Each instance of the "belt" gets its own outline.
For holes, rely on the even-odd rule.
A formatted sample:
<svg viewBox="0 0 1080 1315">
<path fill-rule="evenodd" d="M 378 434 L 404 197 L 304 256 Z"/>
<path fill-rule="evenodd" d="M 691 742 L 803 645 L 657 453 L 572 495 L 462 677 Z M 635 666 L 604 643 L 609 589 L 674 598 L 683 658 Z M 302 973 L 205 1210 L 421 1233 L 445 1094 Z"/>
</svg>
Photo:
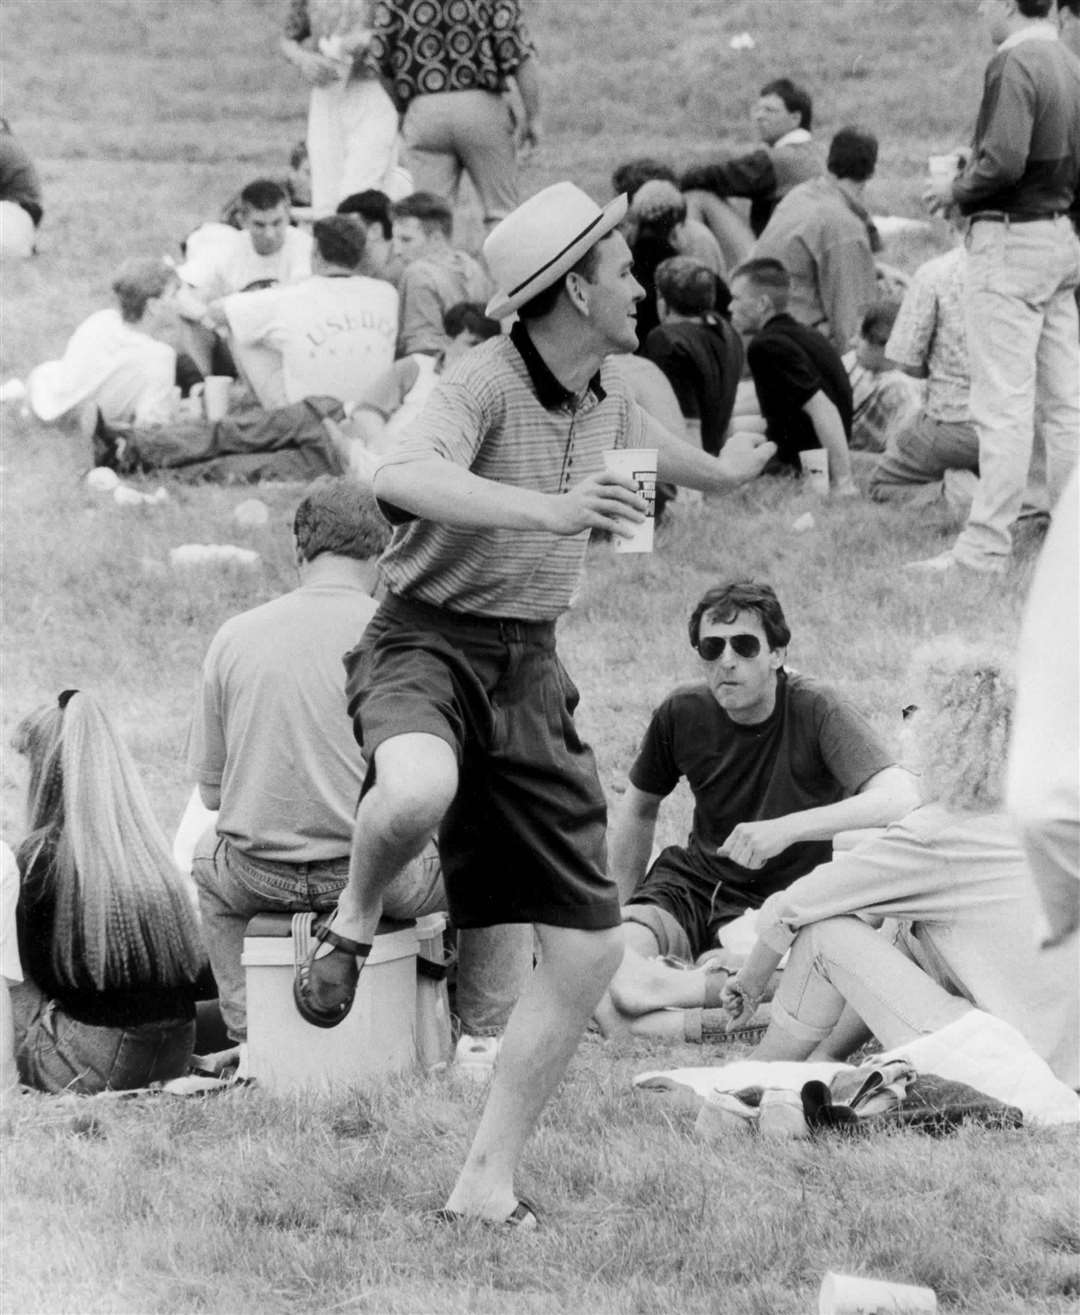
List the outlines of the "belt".
<svg viewBox="0 0 1080 1315">
<path fill-rule="evenodd" d="M 1054 221 L 1068 212 L 1058 211 L 1043 213 L 1036 213 L 1023 211 L 1013 212 L 990 210 L 976 212 L 968 216 L 968 222 L 984 221 L 1019 224 L 1042 221 Z"/>
<path fill-rule="evenodd" d="M 399 618 L 419 623 L 439 631 L 458 631 L 496 638 L 504 642 L 518 641 L 548 643 L 554 642 L 555 621 L 537 621 L 506 617 L 491 617 L 458 612 L 412 598 L 404 597 L 388 592 L 383 601 L 382 609 Z"/>
</svg>

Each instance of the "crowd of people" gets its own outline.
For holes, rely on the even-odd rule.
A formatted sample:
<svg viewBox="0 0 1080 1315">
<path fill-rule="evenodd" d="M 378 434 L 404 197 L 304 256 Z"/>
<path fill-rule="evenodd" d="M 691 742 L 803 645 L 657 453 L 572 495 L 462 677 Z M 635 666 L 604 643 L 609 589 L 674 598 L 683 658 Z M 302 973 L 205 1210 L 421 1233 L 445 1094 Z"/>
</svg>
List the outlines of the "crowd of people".
<svg viewBox="0 0 1080 1315">
<path fill-rule="evenodd" d="M 643 158 L 619 164 L 606 205 L 562 181 L 518 204 L 517 159 L 541 138 L 537 57 L 514 0 L 291 3 L 281 50 L 310 85 L 310 196 L 271 177 L 246 184 L 225 216 L 186 235 L 182 260 L 131 259 L 113 279 L 116 307 L 96 312 L 28 382 L 30 406 L 42 422 L 71 421 L 100 465 L 199 480 L 311 479 L 293 524 L 300 587 L 226 623 L 207 650 L 187 761 L 203 803 L 214 815 L 187 883 L 172 865 L 127 755 L 93 694 L 69 690 L 21 724 L 15 747 L 29 759 L 28 834 L 3 870 L 4 1047 L 25 1083 L 48 1091 L 132 1087 L 184 1072 L 195 1044 L 196 1002 L 217 998 L 227 1039 L 216 1062 L 240 1062 L 247 1031 L 241 949 L 246 920 L 260 910 L 319 910 L 314 948 L 296 967 L 294 1005 L 312 1026 L 335 1028 L 350 1012 L 380 920 L 447 909 L 458 944 L 457 1010 L 465 1050 L 485 1055 L 492 1085 L 474 1140 L 442 1214 L 534 1228 L 537 1214 L 514 1190 L 517 1160 L 586 1028 L 701 1042 L 750 1022 L 788 951 L 759 1058 L 848 1057 L 872 1032 L 885 1047 L 937 1030 L 974 1007 L 1006 1020 L 1066 1085 L 1077 1088 L 1076 981 L 1049 980 L 1035 943 L 1037 908 L 1020 834 L 1001 801 L 1014 702 L 1008 661 L 955 645 L 924 657 L 911 754 L 899 760 L 847 698 L 784 665 L 791 634 L 775 589 L 763 581 L 722 581 L 702 595 L 687 621 L 701 679 L 672 691 L 651 716 L 610 831 L 596 764 L 574 725 L 578 694 L 556 651 L 555 622 L 576 596 L 591 535 L 628 536 L 651 510 L 636 481 L 604 468 L 610 448 L 656 448 L 659 507 L 680 486 L 717 496 L 758 477 L 797 475 L 807 452 L 825 453 L 832 497 L 947 504 L 965 524 L 953 549 L 914 569 L 1001 573 L 1019 515 L 1056 507 L 1080 449 L 1080 240 L 1080 61 L 1060 36 L 1053 0 L 988 0 L 993 55 L 972 149 L 930 180 L 927 201 L 947 215 L 958 242 L 907 278 L 888 265 L 865 196 L 879 153 L 872 133 L 845 126 L 819 151 L 810 93 L 789 77 L 765 84 L 752 113 L 759 146 L 686 168 Z M 1076 877 L 1077 791 L 1066 786 L 1042 865 Z M 682 780 L 695 799 L 689 842 L 652 853 L 661 805 Z M 467 170 L 489 231 L 478 256 L 454 246 L 454 197 Z M 717 950 L 726 928 L 749 917 L 758 940 L 748 955 Z M 885 832 L 841 855 L 833 839 L 867 827 Z M 1037 427 L 1046 459 L 1042 488 L 1028 487 Z M 227 379 L 228 403 L 210 415 L 208 383 Z M 1073 33 L 1078 0 L 1059 0 L 1062 32 Z M 1026 819 L 1036 849 L 1044 819 Z"/>
</svg>

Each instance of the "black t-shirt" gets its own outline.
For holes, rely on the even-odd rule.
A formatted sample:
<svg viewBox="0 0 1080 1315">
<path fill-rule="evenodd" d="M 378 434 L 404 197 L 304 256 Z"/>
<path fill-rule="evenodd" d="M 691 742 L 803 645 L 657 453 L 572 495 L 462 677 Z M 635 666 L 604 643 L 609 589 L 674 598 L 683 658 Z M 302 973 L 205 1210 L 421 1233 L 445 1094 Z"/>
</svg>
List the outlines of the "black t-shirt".
<svg viewBox="0 0 1080 1315">
<path fill-rule="evenodd" d="M 652 331 L 645 341 L 644 354 L 661 368 L 672 385 L 684 416 L 700 419 L 703 450 L 715 456 L 720 451 L 732 413 L 743 363 L 743 345 L 735 329 L 719 316 L 711 313 L 699 321 L 674 321 L 663 324 Z"/>
<path fill-rule="evenodd" d="M 799 467 L 799 452 L 820 446 L 813 424 L 801 408 L 820 390 L 831 400 L 839 412 L 846 436 L 850 439 L 853 413 L 853 402 L 850 381 L 840 356 L 830 342 L 816 330 L 799 323 L 785 312 L 769 320 L 753 338 L 747 350 L 747 359 L 769 438 L 777 444 L 779 459 Z"/>
<path fill-rule="evenodd" d="M 630 774 L 631 784 L 645 793 L 666 797 L 685 776 L 695 799 L 692 831 L 687 846 L 688 859 L 706 880 L 753 892 L 754 905 L 831 857 L 831 841 L 799 842 L 768 861 L 761 870 L 748 870 L 715 853 L 737 824 L 778 817 L 850 798 L 873 775 L 894 763 L 894 758 L 865 719 L 825 684 L 780 670 L 774 712 L 762 723 L 746 726 L 733 722 L 705 682 L 678 688 L 655 711 Z"/>
</svg>

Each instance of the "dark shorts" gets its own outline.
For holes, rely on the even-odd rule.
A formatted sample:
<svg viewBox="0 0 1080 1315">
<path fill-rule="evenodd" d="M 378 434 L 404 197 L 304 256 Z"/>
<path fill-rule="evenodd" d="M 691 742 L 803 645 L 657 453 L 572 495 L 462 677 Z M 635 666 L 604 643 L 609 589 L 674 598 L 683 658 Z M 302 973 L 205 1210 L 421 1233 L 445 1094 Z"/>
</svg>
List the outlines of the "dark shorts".
<svg viewBox="0 0 1080 1315">
<path fill-rule="evenodd" d="M 693 959 L 717 944 L 717 933 L 726 924 L 741 916 L 747 909 L 760 907 L 762 899 L 749 893 L 725 888 L 722 896 L 717 892 L 715 880 L 701 872 L 685 848 L 670 845 L 661 852 L 624 911 L 624 919 L 649 927 L 657 937 L 662 953 L 675 953 Z M 689 943 L 689 950 L 671 943 L 670 931 L 662 921 L 648 917 L 647 907 L 658 907 L 673 917 L 682 929 Z M 634 912 L 639 908 L 644 909 L 640 915 Z M 662 936 L 669 942 L 665 946 Z"/>
<path fill-rule="evenodd" d="M 459 928 L 526 922 L 590 930 L 613 928 L 621 924 L 617 889 L 606 875 L 606 806 L 591 750 L 579 738 L 572 717 L 580 696 L 555 654 L 554 623 L 475 618 L 390 595 L 366 629 L 362 643 L 345 657 L 348 711 L 369 766 L 365 791 L 374 779 L 378 746 L 396 735 L 419 732 L 437 736 L 454 748 L 460 771 L 459 789 L 440 826 L 439 847 L 451 917 Z"/>
</svg>

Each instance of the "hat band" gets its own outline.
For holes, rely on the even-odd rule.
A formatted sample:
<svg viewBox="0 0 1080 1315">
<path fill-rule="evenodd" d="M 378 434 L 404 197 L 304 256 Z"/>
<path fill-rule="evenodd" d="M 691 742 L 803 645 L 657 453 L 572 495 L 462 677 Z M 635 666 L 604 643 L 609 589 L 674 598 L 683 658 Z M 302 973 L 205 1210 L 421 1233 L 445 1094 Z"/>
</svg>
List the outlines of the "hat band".
<svg viewBox="0 0 1080 1315">
<path fill-rule="evenodd" d="M 541 276 L 553 265 L 563 258 L 569 250 L 573 247 L 603 220 L 605 212 L 601 210 L 590 224 L 568 242 L 565 246 L 543 265 L 515 287 L 509 290 L 506 297 L 514 297 L 536 279 Z"/>
</svg>

